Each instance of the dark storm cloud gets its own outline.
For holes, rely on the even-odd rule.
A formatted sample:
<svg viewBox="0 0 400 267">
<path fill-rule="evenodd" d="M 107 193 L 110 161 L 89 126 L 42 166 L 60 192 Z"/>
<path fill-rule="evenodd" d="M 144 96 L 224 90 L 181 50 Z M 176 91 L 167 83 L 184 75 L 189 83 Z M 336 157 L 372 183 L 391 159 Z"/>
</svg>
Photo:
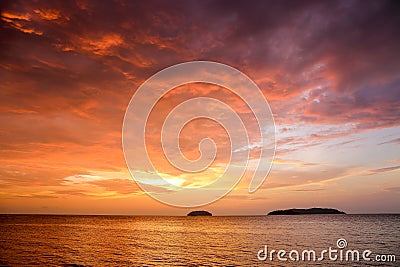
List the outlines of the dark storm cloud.
<svg viewBox="0 0 400 267">
<path fill-rule="evenodd" d="M 399 75 L 400 71 L 400 54 L 395 52 L 400 49 L 400 38 L 397 31 L 400 20 L 400 10 L 397 2 L 383 1 L 326 1 L 322 2 L 312 1 L 292 2 L 260 1 L 258 2 L 236 2 L 232 4 L 221 2 L 214 6 L 215 2 L 208 2 L 211 18 L 207 23 L 223 27 L 228 25 L 232 30 L 224 45 L 211 51 L 207 55 L 217 59 L 226 58 L 228 61 L 234 59 L 232 63 L 247 67 L 250 73 L 257 78 L 270 75 L 276 82 L 264 84 L 264 89 L 267 95 L 289 96 L 307 89 L 319 91 L 320 97 L 312 97 L 304 109 L 299 105 L 297 110 L 305 112 L 304 120 L 325 123 L 332 120 L 345 118 L 355 122 L 362 121 L 362 127 L 371 128 L 385 126 L 393 126 L 400 115 Z"/>
</svg>

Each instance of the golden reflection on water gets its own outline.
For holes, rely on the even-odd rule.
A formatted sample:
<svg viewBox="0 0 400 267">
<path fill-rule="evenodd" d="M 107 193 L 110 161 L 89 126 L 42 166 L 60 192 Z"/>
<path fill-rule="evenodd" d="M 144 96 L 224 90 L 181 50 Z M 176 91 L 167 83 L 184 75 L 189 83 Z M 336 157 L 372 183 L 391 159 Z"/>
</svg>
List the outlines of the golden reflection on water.
<svg viewBox="0 0 400 267">
<path fill-rule="evenodd" d="M 257 252 L 266 245 L 272 249 L 300 249 L 325 249 L 330 246 L 336 246 L 336 239 L 345 238 L 353 249 L 369 249 L 375 252 L 396 254 L 399 259 L 400 223 L 400 215 L 330 215 L 227 217 L 167 217 L 145 216 L 81 216 L 1 215 L 0 265 L 13 266 L 29 265 L 100 266 L 270 266 L 293 266 L 293 262 L 261 261 L 257 260 Z M 350 266 L 345 262 L 326 262 L 321 262 L 333 266 Z M 303 262 L 296 262 L 296 266 L 311 266 Z M 354 266 L 366 266 L 365 262 L 350 264 Z M 371 266 L 381 266 L 377 263 L 370 262 Z M 386 263 L 382 266 L 397 266 Z"/>
</svg>

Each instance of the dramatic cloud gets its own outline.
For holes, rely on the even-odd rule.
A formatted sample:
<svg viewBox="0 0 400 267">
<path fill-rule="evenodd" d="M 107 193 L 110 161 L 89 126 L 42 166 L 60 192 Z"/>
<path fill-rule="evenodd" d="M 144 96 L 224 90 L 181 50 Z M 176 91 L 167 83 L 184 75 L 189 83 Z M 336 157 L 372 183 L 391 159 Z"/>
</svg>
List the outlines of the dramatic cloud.
<svg viewBox="0 0 400 267">
<path fill-rule="evenodd" d="M 270 179 L 264 186 L 272 188 L 299 187 L 291 188 L 292 192 L 327 193 L 328 189 L 300 187 L 350 177 L 356 180 L 360 172 L 375 175 L 387 172 L 386 188 L 399 188 L 393 176 L 398 167 L 385 167 L 390 162 L 398 162 L 400 114 L 400 45 L 400 9 L 397 1 L 193 1 L 101 1 L 87 0 L 65 1 L 7 1 L 0 3 L 0 125 L 0 196 L 6 199 L 16 198 L 37 199 L 73 197 L 80 198 L 114 198 L 140 195 L 140 189 L 129 179 L 121 148 L 121 130 L 125 109 L 138 86 L 156 72 L 175 64 L 192 60 L 208 60 L 228 64 L 244 72 L 257 83 L 270 103 L 277 128 L 277 155 Z M 217 86 L 192 84 L 177 88 L 161 99 L 150 116 L 147 139 L 151 157 L 160 171 L 184 185 L 208 182 L 221 173 L 228 159 L 229 141 L 223 128 L 210 121 L 198 120 L 183 129 L 180 144 L 186 157 L 193 159 L 199 156 L 198 143 L 203 137 L 213 137 L 219 148 L 218 158 L 210 171 L 190 180 L 168 164 L 162 150 L 159 129 L 167 114 L 179 103 L 196 96 L 214 97 L 231 106 L 245 122 L 252 143 L 248 148 L 253 158 L 259 152 L 257 126 L 247 106 L 236 96 Z M 377 181 L 367 181 L 369 191 Z M 251 198 L 268 201 L 263 195 Z"/>
</svg>

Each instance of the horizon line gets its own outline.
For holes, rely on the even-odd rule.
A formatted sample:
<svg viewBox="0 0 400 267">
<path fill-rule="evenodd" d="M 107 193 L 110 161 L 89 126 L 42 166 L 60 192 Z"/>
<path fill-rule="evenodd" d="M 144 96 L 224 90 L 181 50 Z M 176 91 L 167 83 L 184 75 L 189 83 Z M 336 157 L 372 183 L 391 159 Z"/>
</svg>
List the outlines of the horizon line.
<svg viewBox="0 0 400 267">
<path fill-rule="evenodd" d="M 3 215 L 36 215 L 59 216 L 126 216 L 157 217 L 194 217 L 192 216 L 187 216 L 187 214 L 183 215 L 171 215 L 149 214 L 94 214 L 72 213 L 4 213 L 0 212 L 0 216 Z M 355 213 L 333 214 L 305 214 L 283 215 L 284 216 L 293 216 L 300 215 L 298 216 L 311 215 L 400 215 L 400 212 L 386 212 L 382 213 Z M 206 216 L 209 217 L 247 217 L 270 216 L 283 216 L 281 215 L 270 215 L 266 214 L 236 214 L 222 215 L 218 215 Z M 202 216 L 193 216 L 196 217 L 204 217 Z"/>
</svg>

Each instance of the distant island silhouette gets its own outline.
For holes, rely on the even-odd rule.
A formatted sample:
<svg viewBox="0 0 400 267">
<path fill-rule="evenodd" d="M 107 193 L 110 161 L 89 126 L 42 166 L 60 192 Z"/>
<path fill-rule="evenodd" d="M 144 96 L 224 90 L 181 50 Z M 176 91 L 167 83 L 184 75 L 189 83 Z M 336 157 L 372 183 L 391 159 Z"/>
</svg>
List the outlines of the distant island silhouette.
<svg viewBox="0 0 400 267">
<path fill-rule="evenodd" d="M 212 216 L 212 213 L 211 213 L 207 211 L 202 210 L 200 211 L 191 211 L 191 212 L 186 215 L 188 216 Z"/>
<path fill-rule="evenodd" d="M 345 212 L 330 208 L 316 208 L 304 209 L 300 209 L 292 208 L 294 209 L 281 210 L 277 210 L 269 212 L 268 215 L 299 215 L 318 214 L 346 214 Z"/>
</svg>

